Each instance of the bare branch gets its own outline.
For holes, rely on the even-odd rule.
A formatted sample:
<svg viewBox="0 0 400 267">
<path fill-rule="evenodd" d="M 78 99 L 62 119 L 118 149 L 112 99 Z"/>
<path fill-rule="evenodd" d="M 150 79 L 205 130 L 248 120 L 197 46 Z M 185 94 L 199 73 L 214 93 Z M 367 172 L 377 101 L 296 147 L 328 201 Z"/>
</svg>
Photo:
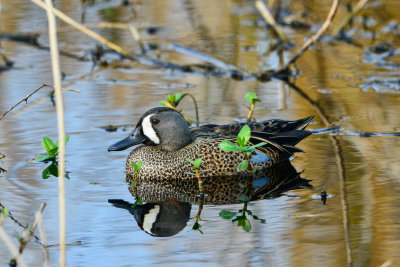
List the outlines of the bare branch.
<svg viewBox="0 0 400 267">
<path fill-rule="evenodd" d="M 275 72 L 280 72 L 289 68 L 289 66 L 295 62 L 313 43 L 317 41 L 328 28 L 330 25 L 337 11 L 340 0 L 333 0 L 333 3 L 329 13 L 325 21 L 318 31 L 307 41 L 306 41 L 296 54 L 284 65 Z"/>
</svg>

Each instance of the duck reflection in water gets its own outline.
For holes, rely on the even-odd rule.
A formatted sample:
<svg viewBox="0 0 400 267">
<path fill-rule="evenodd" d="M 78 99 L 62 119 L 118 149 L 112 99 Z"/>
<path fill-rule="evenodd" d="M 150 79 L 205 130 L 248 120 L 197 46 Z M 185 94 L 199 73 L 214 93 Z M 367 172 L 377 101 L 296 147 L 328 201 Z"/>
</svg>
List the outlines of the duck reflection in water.
<svg viewBox="0 0 400 267">
<path fill-rule="evenodd" d="M 146 204 L 133 206 L 132 204 L 123 200 L 113 199 L 108 200 L 116 207 L 126 209 L 133 215 L 138 224 L 141 229 L 152 236 L 163 237 L 176 235 L 186 226 L 190 218 L 191 205 L 199 205 L 201 209 L 205 205 L 222 205 L 235 204 L 279 197 L 286 191 L 303 187 L 310 187 L 309 181 L 300 177 L 300 173 L 292 166 L 289 160 L 279 163 L 264 171 L 264 175 L 252 178 L 247 175 L 239 176 L 226 176 L 208 177 L 203 179 L 204 197 L 199 196 L 199 188 L 198 181 L 196 177 L 189 179 L 164 179 L 156 181 L 154 180 L 140 179 L 137 183 L 137 188 L 129 187 L 129 190 L 136 199 L 139 199 Z M 127 177 L 129 183 L 131 176 Z"/>
</svg>

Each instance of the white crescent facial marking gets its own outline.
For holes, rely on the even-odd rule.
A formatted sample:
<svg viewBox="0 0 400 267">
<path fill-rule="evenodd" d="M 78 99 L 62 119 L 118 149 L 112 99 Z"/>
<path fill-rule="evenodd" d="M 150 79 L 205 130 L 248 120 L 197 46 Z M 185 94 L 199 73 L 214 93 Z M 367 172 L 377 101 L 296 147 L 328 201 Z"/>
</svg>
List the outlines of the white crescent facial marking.
<svg viewBox="0 0 400 267">
<path fill-rule="evenodd" d="M 153 128 L 151 121 L 150 123 L 150 118 L 152 115 L 152 114 L 145 117 L 142 122 L 142 127 L 144 135 L 149 138 L 152 142 L 156 144 L 160 144 L 160 141 L 154 129 Z"/>
<path fill-rule="evenodd" d="M 150 234 L 152 233 L 151 230 L 155 222 L 160 211 L 160 207 L 159 205 L 155 205 L 153 209 L 149 210 L 149 212 L 144 216 L 143 223 L 143 230 Z"/>
</svg>

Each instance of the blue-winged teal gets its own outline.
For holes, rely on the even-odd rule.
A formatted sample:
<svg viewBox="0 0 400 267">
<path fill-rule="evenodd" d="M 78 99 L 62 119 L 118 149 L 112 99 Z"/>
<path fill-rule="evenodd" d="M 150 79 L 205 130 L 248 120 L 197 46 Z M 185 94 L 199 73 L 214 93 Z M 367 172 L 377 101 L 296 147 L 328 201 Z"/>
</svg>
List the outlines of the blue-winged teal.
<svg viewBox="0 0 400 267">
<path fill-rule="evenodd" d="M 134 169 L 131 163 L 140 161 L 144 164 L 138 174 L 138 179 L 184 179 L 192 176 L 193 169 L 187 158 L 194 160 L 201 157 L 202 163 L 199 170 L 203 177 L 238 175 L 245 175 L 245 173 L 237 171 L 237 165 L 245 158 L 240 151 L 228 152 L 222 151 L 218 146 L 221 141 L 228 140 L 236 142 L 236 136 L 245 123 L 225 125 L 210 124 L 189 128 L 189 124 L 179 112 L 173 109 L 165 107 L 158 107 L 149 110 L 140 118 L 134 131 L 126 138 L 109 147 L 108 151 L 119 151 L 137 145 L 130 154 L 126 162 L 127 179 L 133 176 Z M 265 146 L 259 147 L 254 151 L 251 160 L 254 166 L 259 166 L 258 171 L 272 166 L 278 162 L 288 159 L 294 153 L 302 150 L 294 146 L 300 141 L 312 133 L 304 129 L 315 116 L 311 116 L 306 118 L 294 121 L 286 121 L 277 119 L 258 122 L 247 123 L 252 130 L 250 142 L 252 145 L 262 142 L 268 142 Z"/>
</svg>

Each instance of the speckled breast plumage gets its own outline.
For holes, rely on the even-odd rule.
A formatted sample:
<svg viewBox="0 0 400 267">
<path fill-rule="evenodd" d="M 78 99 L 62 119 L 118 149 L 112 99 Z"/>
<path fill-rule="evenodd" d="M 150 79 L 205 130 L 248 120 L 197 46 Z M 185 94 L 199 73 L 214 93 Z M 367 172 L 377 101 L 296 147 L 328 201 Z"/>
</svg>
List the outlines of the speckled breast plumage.
<svg viewBox="0 0 400 267">
<path fill-rule="evenodd" d="M 135 162 L 141 161 L 143 164 L 139 172 L 138 178 L 153 179 L 159 180 L 166 179 L 179 179 L 192 178 L 194 171 L 192 166 L 186 159 L 194 160 L 201 157 L 202 163 L 199 170 L 202 177 L 243 175 L 246 172 L 237 172 L 237 166 L 244 158 L 243 154 L 239 151 L 229 152 L 222 151 L 218 146 L 221 141 L 229 139 L 225 137 L 198 137 L 192 143 L 180 150 L 176 151 L 164 151 L 154 146 L 146 146 L 142 145 L 135 148 L 130 154 L 127 160 L 126 167 L 128 176 L 127 180 L 131 179 L 134 172 L 132 161 Z M 266 162 L 260 163 L 253 163 L 253 165 L 267 168 L 273 165 L 278 159 L 278 154 L 271 149 L 270 151 L 271 155 L 270 159 Z"/>
</svg>

